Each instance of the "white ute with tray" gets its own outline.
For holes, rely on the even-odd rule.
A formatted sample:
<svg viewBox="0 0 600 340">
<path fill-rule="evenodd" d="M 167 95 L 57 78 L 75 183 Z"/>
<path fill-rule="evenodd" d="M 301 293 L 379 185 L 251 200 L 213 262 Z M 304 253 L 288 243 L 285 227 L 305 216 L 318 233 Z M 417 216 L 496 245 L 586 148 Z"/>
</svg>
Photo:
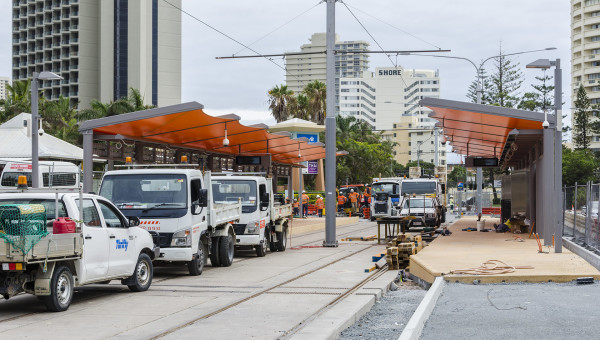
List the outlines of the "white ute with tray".
<svg viewBox="0 0 600 340">
<path fill-rule="evenodd" d="M 211 173 L 207 171 L 204 175 L 200 170 L 179 168 L 163 168 L 132 165 L 131 169 L 108 171 L 103 177 L 99 194 L 110 200 L 126 215 L 138 216 L 141 221 L 140 226 L 150 232 L 161 249 L 159 257 L 155 261 L 166 263 L 186 263 L 191 276 L 201 274 L 209 256 L 212 266 L 230 266 L 233 261 L 236 237 L 233 224 L 238 222 L 242 213 L 242 204 L 238 200 L 221 204 L 213 203 L 211 186 L 204 183 L 211 183 Z"/>
<path fill-rule="evenodd" d="M 228 173 L 212 175 L 212 194 L 215 204 L 241 200 L 242 204 L 242 214 L 238 222 L 233 225 L 236 233 L 238 249 L 255 249 L 257 256 L 262 257 L 266 255 L 267 250 L 274 251 L 285 251 L 287 243 L 288 229 L 288 220 L 292 214 L 292 205 L 281 202 L 275 200 L 273 189 L 272 179 L 261 176 L 256 176 L 256 173 Z"/>
<path fill-rule="evenodd" d="M 6 300 L 24 292 L 38 296 L 44 301 L 48 310 L 57 312 L 67 310 L 73 298 L 74 288 L 93 283 L 105 283 L 118 278 L 133 291 L 145 291 L 150 287 L 153 276 L 152 260 L 158 255 L 159 249 L 155 247 L 151 235 L 145 230 L 138 227 L 139 220 L 135 218 L 128 219 L 109 201 L 100 196 L 75 192 L 66 192 L 33 189 L 10 193 L 0 193 L 0 293 Z M 60 228 L 58 223 L 68 226 L 68 230 Z"/>
</svg>

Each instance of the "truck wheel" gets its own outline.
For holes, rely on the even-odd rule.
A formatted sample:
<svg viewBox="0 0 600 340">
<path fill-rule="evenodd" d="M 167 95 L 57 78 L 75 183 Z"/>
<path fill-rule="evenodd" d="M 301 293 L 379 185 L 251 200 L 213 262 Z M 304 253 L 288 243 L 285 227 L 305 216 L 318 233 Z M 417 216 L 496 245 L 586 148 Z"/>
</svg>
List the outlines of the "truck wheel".
<svg viewBox="0 0 600 340">
<path fill-rule="evenodd" d="M 277 237 L 277 242 L 276 247 L 277 245 L 277 250 L 282 252 L 285 251 L 287 244 L 287 234 L 288 230 L 286 226 L 284 226 L 282 230 L 282 232 L 278 232 L 276 233 Z"/>
<path fill-rule="evenodd" d="M 153 267 L 152 262 L 149 256 L 145 253 L 141 253 L 138 258 L 138 260 L 133 274 L 131 278 L 134 284 L 128 285 L 128 287 L 131 291 L 138 292 L 142 292 L 148 290 L 151 284 L 153 277 Z"/>
<path fill-rule="evenodd" d="M 200 240 L 199 245 L 198 251 L 197 253 L 192 260 L 188 262 L 188 269 L 191 276 L 196 276 L 201 275 L 205 264 L 206 259 L 206 255 L 204 250 L 204 246 L 202 242 Z"/>
<path fill-rule="evenodd" d="M 218 267 L 220 266 L 219 245 L 220 241 L 220 237 L 214 237 L 212 238 L 211 247 L 211 251 L 210 255 L 211 265 L 214 267 Z"/>
<path fill-rule="evenodd" d="M 267 250 L 269 247 L 269 243 L 268 230 L 265 230 L 265 237 L 262 243 L 256 246 L 255 245 L 256 254 L 258 257 L 262 257 L 266 256 Z"/>
<path fill-rule="evenodd" d="M 219 237 L 219 257 L 221 266 L 228 267 L 232 265 L 234 254 L 234 243 L 232 235 L 229 234 L 226 236 Z"/>
<path fill-rule="evenodd" d="M 74 288 L 74 283 L 72 274 L 69 268 L 63 265 L 56 268 L 52 276 L 50 284 L 50 296 L 45 296 L 43 299 L 48 311 L 55 312 L 59 312 L 66 311 L 69 307 L 73 298 Z"/>
</svg>

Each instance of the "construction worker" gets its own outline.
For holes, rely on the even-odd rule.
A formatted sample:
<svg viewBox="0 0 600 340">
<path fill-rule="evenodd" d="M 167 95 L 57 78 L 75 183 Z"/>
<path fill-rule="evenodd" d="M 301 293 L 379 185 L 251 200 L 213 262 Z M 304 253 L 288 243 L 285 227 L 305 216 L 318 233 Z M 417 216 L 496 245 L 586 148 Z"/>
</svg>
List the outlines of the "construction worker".
<svg viewBox="0 0 600 340">
<path fill-rule="evenodd" d="M 352 207 L 352 212 L 356 214 L 358 211 L 359 194 L 352 189 L 351 188 L 349 195 L 348 194 Z"/>
<path fill-rule="evenodd" d="M 346 202 L 346 197 L 340 193 L 338 193 L 338 199 L 337 197 L 338 207 L 338 212 L 339 212 L 343 211 L 343 208 Z"/>
<path fill-rule="evenodd" d="M 307 192 L 303 191 L 302 196 L 302 201 L 303 217 L 307 217 L 308 213 L 308 209 L 309 197 L 306 193 Z"/>
<path fill-rule="evenodd" d="M 299 216 L 299 203 L 297 199 L 294 199 L 293 208 L 293 212 L 295 216 Z"/>
<path fill-rule="evenodd" d="M 315 203 L 317 211 L 319 217 L 322 217 L 323 214 L 324 204 L 323 200 L 320 195 L 317 195 L 316 197 L 316 201 Z"/>
</svg>

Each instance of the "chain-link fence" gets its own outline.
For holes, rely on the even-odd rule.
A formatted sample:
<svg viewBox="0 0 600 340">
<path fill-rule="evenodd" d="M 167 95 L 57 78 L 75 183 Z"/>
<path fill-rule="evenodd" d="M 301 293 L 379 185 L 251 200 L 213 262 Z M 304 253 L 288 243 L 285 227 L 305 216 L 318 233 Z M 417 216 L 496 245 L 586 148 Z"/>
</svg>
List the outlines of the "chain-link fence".
<svg viewBox="0 0 600 340">
<path fill-rule="evenodd" d="M 600 184 L 594 184 L 589 182 L 585 184 L 577 184 L 563 189 L 563 206 L 564 210 L 563 219 L 563 235 L 571 237 L 578 243 L 595 249 L 600 251 L 600 222 L 598 217 L 598 213 L 600 209 Z"/>
</svg>

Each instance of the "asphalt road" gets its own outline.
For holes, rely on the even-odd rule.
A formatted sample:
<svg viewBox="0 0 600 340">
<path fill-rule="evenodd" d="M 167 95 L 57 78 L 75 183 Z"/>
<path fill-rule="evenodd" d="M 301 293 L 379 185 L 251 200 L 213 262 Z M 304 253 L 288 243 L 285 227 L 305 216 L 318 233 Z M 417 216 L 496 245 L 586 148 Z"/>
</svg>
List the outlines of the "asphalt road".
<svg viewBox="0 0 600 340">
<path fill-rule="evenodd" d="M 510 284 L 482 285 L 448 284 L 444 289 L 431 316 L 425 325 L 421 339 L 543 339 L 597 339 L 600 335 L 600 309 L 598 305 L 600 301 L 600 284 L 597 282 L 589 285 L 547 283 L 539 284 Z"/>
</svg>

